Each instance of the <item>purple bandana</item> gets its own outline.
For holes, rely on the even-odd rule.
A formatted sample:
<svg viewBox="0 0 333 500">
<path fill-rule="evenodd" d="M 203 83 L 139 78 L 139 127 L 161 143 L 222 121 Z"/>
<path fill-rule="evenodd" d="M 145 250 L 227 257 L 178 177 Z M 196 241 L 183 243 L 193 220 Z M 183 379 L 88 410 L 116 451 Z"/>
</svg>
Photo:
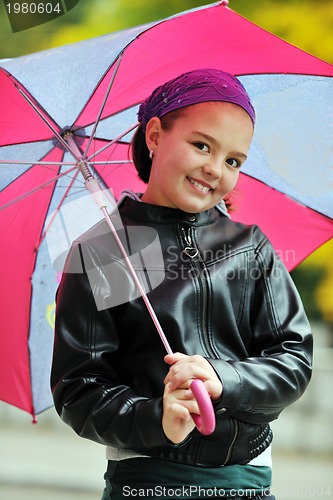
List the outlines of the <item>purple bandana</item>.
<svg viewBox="0 0 333 500">
<path fill-rule="evenodd" d="M 140 106 L 138 114 L 138 120 L 142 125 L 143 132 L 147 124 L 151 118 L 155 116 L 160 118 L 172 111 L 183 107 L 204 102 L 215 101 L 220 101 L 233 103 L 239 105 L 248 113 L 251 118 L 253 123 L 255 123 L 255 112 L 248 95 L 245 89 L 239 80 L 234 76 L 221 70 L 213 69 L 200 69 L 187 72 L 171 80 L 156 88 L 153 92 Z"/>
</svg>

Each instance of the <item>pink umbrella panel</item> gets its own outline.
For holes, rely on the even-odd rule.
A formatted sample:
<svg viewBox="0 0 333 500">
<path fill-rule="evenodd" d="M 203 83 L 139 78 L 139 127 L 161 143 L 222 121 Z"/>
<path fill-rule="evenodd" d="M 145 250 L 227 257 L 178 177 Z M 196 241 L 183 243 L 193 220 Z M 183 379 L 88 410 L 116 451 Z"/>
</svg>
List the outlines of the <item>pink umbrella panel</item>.
<svg viewBox="0 0 333 500">
<path fill-rule="evenodd" d="M 49 214 L 61 212 L 61 207 L 85 194 L 83 180 L 77 168 L 77 154 L 70 151 L 65 137 L 69 132 L 103 186 L 112 188 L 117 199 L 123 189 L 145 190 L 130 162 L 128 145 L 135 125 L 138 105 L 156 86 L 182 72 L 201 67 L 218 67 L 238 75 L 250 94 L 257 112 L 256 130 L 249 157 L 241 175 L 234 198 L 237 210 L 232 215 L 233 220 L 258 224 L 269 237 L 290 270 L 332 236 L 333 196 L 331 162 L 332 139 L 333 67 L 261 29 L 226 7 L 223 2 L 175 16 L 157 23 L 4 62 L 0 71 L 0 103 L 2 111 L 0 119 L 0 225 L 5 243 L 1 263 L 1 332 L 4 357 L 0 363 L 1 399 L 34 415 L 53 405 L 48 382 L 53 343 L 54 297 L 60 273 L 51 266 L 45 230 L 49 223 Z M 64 229 L 64 255 L 75 235 L 68 235 Z M 91 225 L 92 220 L 82 214 L 78 217 Z M 85 231 L 79 223 L 77 230 Z"/>
</svg>

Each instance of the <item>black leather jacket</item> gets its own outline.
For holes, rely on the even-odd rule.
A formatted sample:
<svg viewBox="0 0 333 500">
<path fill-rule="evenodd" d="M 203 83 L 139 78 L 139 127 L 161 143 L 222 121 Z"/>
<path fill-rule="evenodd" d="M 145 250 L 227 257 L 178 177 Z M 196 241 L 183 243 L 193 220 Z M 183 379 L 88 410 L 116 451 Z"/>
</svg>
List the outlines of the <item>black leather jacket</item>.
<svg viewBox="0 0 333 500">
<path fill-rule="evenodd" d="M 80 435 L 108 446 L 131 450 L 162 459 L 202 466 L 212 466 L 247 462 L 262 452 L 271 443 L 272 435 L 268 422 L 276 419 L 281 411 L 300 397 L 308 384 L 311 374 L 312 336 L 299 296 L 289 275 L 264 234 L 255 226 L 247 226 L 233 222 L 215 208 L 199 214 L 188 214 L 179 210 L 142 203 L 126 197 L 119 208 L 125 231 L 119 228 L 119 235 L 129 247 L 130 254 L 138 256 L 134 263 L 141 280 L 150 291 L 148 295 L 174 352 L 203 355 L 212 364 L 223 384 L 222 399 L 215 404 L 217 425 L 213 435 L 203 436 L 195 429 L 182 444 L 174 445 L 167 440 L 161 427 L 163 383 L 168 367 L 163 360 L 165 350 L 132 279 L 111 233 L 104 222 L 99 223 L 73 245 L 57 295 L 56 330 L 52 376 L 52 384 L 55 406 L 62 419 Z M 159 240 L 163 255 L 156 258 Z"/>
</svg>

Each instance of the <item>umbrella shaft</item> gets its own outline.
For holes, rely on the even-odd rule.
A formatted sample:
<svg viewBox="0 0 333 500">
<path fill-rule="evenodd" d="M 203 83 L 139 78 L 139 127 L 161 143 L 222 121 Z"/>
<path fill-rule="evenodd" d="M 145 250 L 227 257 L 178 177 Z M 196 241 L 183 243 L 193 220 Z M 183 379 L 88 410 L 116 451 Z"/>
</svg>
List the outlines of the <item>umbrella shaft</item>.
<svg viewBox="0 0 333 500">
<path fill-rule="evenodd" d="M 100 208 L 101 209 L 105 218 L 124 257 L 126 263 L 130 271 L 134 281 L 144 301 L 148 311 L 161 339 L 168 354 L 174 354 L 167 340 L 161 325 L 151 304 L 133 266 L 121 241 L 112 222 L 112 221 L 105 206 Z"/>
</svg>

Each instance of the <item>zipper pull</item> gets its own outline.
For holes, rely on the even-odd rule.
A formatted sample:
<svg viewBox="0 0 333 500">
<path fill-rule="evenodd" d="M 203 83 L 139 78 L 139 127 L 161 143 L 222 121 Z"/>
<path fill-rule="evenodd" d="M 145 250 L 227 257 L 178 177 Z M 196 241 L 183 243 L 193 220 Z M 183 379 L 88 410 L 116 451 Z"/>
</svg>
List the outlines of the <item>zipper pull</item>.
<svg viewBox="0 0 333 500">
<path fill-rule="evenodd" d="M 193 243 L 191 235 L 191 228 L 188 228 L 187 235 L 184 228 L 182 228 L 184 239 L 187 246 L 185 247 L 183 251 L 188 257 L 192 259 L 196 257 L 199 253 L 197 248 L 193 245 Z"/>
</svg>

